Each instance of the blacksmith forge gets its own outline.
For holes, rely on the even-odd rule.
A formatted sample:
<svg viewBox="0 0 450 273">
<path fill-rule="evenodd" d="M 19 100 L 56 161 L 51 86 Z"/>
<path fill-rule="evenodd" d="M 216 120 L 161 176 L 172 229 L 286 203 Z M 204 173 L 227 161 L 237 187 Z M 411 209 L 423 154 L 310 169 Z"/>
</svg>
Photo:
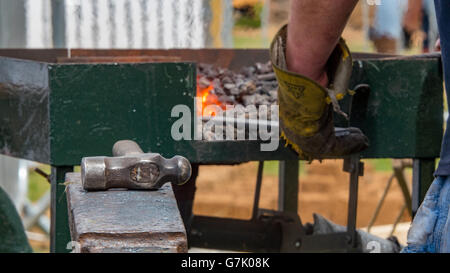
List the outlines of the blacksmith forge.
<svg viewBox="0 0 450 273">
<path fill-rule="evenodd" d="M 296 154 L 282 142 L 274 153 L 260 151 L 261 140 L 230 141 L 172 140 L 170 127 L 177 118 L 171 117 L 171 109 L 178 104 L 187 105 L 195 115 L 194 100 L 196 93 L 196 63 L 205 63 L 238 71 L 242 67 L 269 60 L 268 50 L 201 49 L 197 50 L 12 50 L 0 50 L 0 149 L 0 153 L 51 165 L 52 200 L 51 211 L 52 217 L 51 252 L 69 252 L 68 243 L 78 241 L 81 252 L 186 252 L 188 246 L 254 252 L 287 252 L 356 251 L 354 230 L 356 221 L 357 177 L 363 174 L 360 159 L 373 158 L 413 158 L 413 178 L 412 211 L 416 211 L 432 180 L 436 159 L 439 155 L 443 129 L 443 95 L 442 74 L 439 54 L 405 57 L 365 54 L 354 54 L 353 74 L 350 89 L 363 86 L 364 90 L 350 100 L 343 100 L 343 108 L 351 110 L 350 121 L 336 119 L 336 125 L 341 127 L 352 126 L 361 128 L 370 140 L 370 147 L 360 155 L 346 158 L 345 171 L 352 173 L 349 188 L 348 232 L 313 237 L 304 233 L 303 226 L 297 215 L 299 162 Z M 191 162 L 193 169 L 191 181 L 181 187 L 166 185 L 163 191 L 152 192 L 150 197 L 139 191 L 86 193 L 79 189 L 79 177 L 73 173 L 75 166 L 80 164 L 82 157 L 99 155 L 110 156 L 112 144 L 121 139 L 135 140 L 145 151 L 155 151 L 168 158 L 181 154 Z M 267 160 L 280 161 L 278 212 L 258 209 L 259 190 L 256 186 L 253 218 L 246 220 L 227 219 L 192 215 L 196 176 L 200 165 L 231 165 L 254 161 L 260 162 L 257 179 L 260 186 L 263 164 Z M 130 211 L 136 211 L 133 215 L 125 215 Z"/>
</svg>

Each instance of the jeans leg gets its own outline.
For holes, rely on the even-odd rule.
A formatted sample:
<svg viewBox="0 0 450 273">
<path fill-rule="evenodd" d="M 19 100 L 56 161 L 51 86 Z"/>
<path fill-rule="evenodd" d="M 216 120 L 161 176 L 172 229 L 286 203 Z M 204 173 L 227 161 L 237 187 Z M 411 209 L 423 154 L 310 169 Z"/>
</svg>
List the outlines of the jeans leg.
<svg viewBox="0 0 450 273">
<path fill-rule="evenodd" d="M 426 252 L 445 252 L 445 248 L 447 244 L 449 235 L 448 230 L 449 225 L 448 219 L 450 200 L 450 177 L 437 177 L 434 181 L 427 193 L 426 196 L 415 217 L 408 233 L 407 247 L 402 250 L 403 253 Z"/>
<path fill-rule="evenodd" d="M 441 190 L 439 201 L 439 214 L 437 222 L 433 236 L 433 242 L 436 252 L 443 253 L 450 253 L 450 246 L 448 243 L 450 235 L 449 228 L 450 230 L 450 221 L 449 217 L 450 209 L 449 210 L 450 204 L 450 176 L 446 180 L 446 181 Z"/>
<path fill-rule="evenodd" d="M 441 252 L 446 253 L 450 253 L 450 210 L 447 216 L 447 221 L 445 226 L 443 230 L 443 236 L 441 246 Z"/>
</svg>

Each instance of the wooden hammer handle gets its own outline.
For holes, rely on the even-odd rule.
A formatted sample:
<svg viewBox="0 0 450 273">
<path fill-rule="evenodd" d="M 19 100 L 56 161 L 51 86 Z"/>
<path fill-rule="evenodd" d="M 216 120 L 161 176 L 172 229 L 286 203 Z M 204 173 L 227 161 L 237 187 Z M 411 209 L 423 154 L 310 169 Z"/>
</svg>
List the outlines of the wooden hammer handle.
<svg viewBox="0 0 450 273">
<path fill-rule="evenodd" d="M 113 152 L 113 156 L 123 156 L 137 154 L 142 154 L 143 152 L 142 150 L 137 143 L 131 140 L 122 140 L 120 141 L 119 141 L 114 144 L 112 152 Z"/>
</svg>

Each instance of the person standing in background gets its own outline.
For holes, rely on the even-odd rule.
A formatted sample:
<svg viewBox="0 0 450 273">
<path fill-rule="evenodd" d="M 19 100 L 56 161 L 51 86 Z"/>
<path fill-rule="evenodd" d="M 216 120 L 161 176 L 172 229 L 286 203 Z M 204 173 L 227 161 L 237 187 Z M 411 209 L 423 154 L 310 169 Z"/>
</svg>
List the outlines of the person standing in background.
<svg viewBox="0 0 450 273">
<path fill-rule="evenodd" d="M 423 20 L 423 31 L 425 32 L 426 36 L 424 40 L 423 47 L 423 53 L 434 51 L 436 43 L 439 38 L 438 25 L 437 26 L 436 12 L 435 8 L 434 1 L 423 1 L 423 9 L 424 13 Z"/>
<path fill-rule="evenodd" d="M 410 0 L 409 2 L 408 9 L 405 15 L 404 23 L 404 27 L 406 39 L 410 39 L 415 36 L 415 33 L 422 32 L 423 34 L 423 46 L 422 51 L 425 53 L 429 52 L 434 51 L 434 47 L 439 36 L 434 1 L 426 0 L 427 1 L 417 0 Z"/>
<path fill-rule="evenodd" d="M 391 0 L 387 1 L 383 1 L 381 5 L 376 6 L 375 16 L 373 25 L 369 31 L 369 37 L 373 42 L 377 52 L 382 53 L 395 54 L 400 47 L 403 36 L 402 26 L 405 13 L 408 7 L 408 0 Z"/>
</svg>

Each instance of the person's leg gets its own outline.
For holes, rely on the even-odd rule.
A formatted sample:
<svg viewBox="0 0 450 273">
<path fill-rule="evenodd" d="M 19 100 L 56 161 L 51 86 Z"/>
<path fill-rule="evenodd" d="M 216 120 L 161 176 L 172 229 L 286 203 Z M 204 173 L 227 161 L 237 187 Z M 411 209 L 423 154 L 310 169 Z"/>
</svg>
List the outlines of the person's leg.
<svg viewBox="0 0 450 273">
<path fill-rule="evenodd" d="M 450 247 L 449 243 L 450 239 L 450 220 L 449 216 L 450 210 L 450 176 L 447 176 L 445 183 L 441 191 L 440 197 L 438 201 L 439 213 L 435 228 L 435 232 L 433 234 L 432 240 L 434 247 L 435 252 L 446 253 L 450 253 Z"/>
<path fill-rule="evenodd" d="M 441 159 L 438 168 L 435 173 L 436 178 L 429 190 L 413 221 L 412 225 L 408 233 L 408 246 L 401 251 L 406 253 L 413 252 L 450 252 L 450 227 L 449 218 L 450 196 L 450 131 L 446 130 L 442 146 Z M 449 57 L 450 49 L 450 1 L 446 0 L 435 0 L 436 12 L 441 39 L 442 59 L 444 70 L 444 79 L 447 85 L 450 81 L 450 61 Z M 447 98 L 450 95 L 449 88 L 446 88 Z M 449 128 L 449 121 L 447 121 L 447 128 Z"/>
<path fill-rule="evenodd" d="M 376 6 L 376 12 L 372 31 L 373 31 L 372 39 L 376 48 L 377 52 L 382 53 L 388 53 L 393 54 L 397 53 L 397 47 L 398 42 L 401 38 L 402 33 L 403 5 L 403 1 L 399 0 L 395 0 L 393 1 L 383 1 L 382 5 Z"/>
<path fill-rule="evenodd" d="M 427 39 L 429 43 L 429 48 L 430 52 L 435 51 L 434 47 L 439 36 L 439 35 L 436 16 L 436 11 L 434 3 L 434 1 L 423 1 L 423 5 L 424 13 L 427 15 L 428 19 L 428 24 Z"/>
<path fill-rule="evenodd" d="M 444 68 L 444 79 L 446 86 L 446 90 L 447 98 L 450 98 L 450 85 L 449 87 L 450 79 L 450 1 L 446 0 L 435 0 L 436 12 L 441 43 L 442 61 Z M 438 168 L 435 174 L 437 176 L 450 176 L 450 131 L 446 130 L 443 141 L 442 145 L 440 161 Z M 447 128 L 450 128 L 450 118 L 447 122 Z M 450 106 L 450 100 L 447 100 L 448 106 Z"/>
<path fill-rule="evenodd" d="M 425 34 L 426 34 L 424 39 L 423 40 L 422 44 L 423 46 L 423 50 L 421 50 L 425 53 L 431 52 L 434 46 L 434 43 L 431 43 L 429 39 L 429 35 L 428 35 L 430 27 L 430 23 L 429 18 L 427 12 L 424 12 L 422 22 L 422 29 Z"/>
<path fill-rule="evenodd" d="M 449 252 L 448 237 L 450 236 L 448 219 L 450 195 L 450 177 L 441 177 L 436 178 L 429 190 L 415 217 L 408 234 L 407 246 L 401 251 L 405 253 L 426 252 Z"/>
</svg>

